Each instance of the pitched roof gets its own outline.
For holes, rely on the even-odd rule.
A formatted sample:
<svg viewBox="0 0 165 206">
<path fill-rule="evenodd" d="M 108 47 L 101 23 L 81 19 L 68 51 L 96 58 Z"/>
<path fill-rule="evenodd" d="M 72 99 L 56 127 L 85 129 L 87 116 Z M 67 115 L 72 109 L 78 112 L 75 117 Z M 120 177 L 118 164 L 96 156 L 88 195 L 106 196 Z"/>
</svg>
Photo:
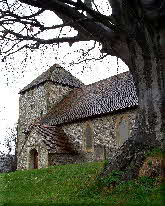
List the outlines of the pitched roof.
<svg viewBox="0 0 165 206">
<path fill-rule="evenodd" d="M 38 85 L 47 81 L 51 81 L 55 83 L 58 83 L 63 85 L 67 85 L 72 87 L 76 87 L 77 88 L 84 85 L 82 82 L 75 77 L 69 72 L 67 71 L 59 65 L 58 64 L 54 64 L 53 66 L 48 69 L 48 70 L 44 72 L 29 84 L 23 88 L 20 92 L 21 93 L 22 93 L 32 88 L 33 88 Z"/>
<path fill-rule="evenodd" d="M 65 133 L 62 128 L 57 126 L 53 127 L 45 127 L 41 125 L 42 126 L 38 126 L 37 129 L 38 133 L 43 137 L 43 141 L 46 146 L 48 151 L 51 153 L 72 153 L 72 154 L 76 152 L 75 148 L 74 150 L 74 145 L 70 142 L 68 137 Z"/>
<path fill-rule="evenodd" d="M 128 71 L 124 73 L 120 74 L 101 81 L 97 82 L 93 84 L 74 89 L 73 91 L 60 102 L 53 107 L 48 113 L 48 114 L 43 117 L 40 124 L 56 125 L 64 123 L 71 122 L 76 120 L 93 116 L 97 115 L 104 114 L 127 108 L 133 107 L 138 105 L 138 100 L 134 83 L 131 75 Z"/>
</svg>

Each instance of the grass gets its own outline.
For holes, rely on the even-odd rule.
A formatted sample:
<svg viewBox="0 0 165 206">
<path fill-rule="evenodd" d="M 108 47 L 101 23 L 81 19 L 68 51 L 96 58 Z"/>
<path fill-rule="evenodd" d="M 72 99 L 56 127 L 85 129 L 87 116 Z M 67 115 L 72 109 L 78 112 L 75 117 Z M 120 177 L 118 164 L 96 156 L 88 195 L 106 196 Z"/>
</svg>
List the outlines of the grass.
<svg viewBox="0 0 165 206">
<path fill-rule="evenodd" d="M 32 206 L 52 206 L 65 205 L 69 206 L 76 205 L 89 205 L 93 206 L 102 205 L 122 206 L 137 205 L 146 206 L 155 205 L 159 206 L 163 205 L 163 200 L 161 196 L 162 191 L 161 187 L 157 183 L 156 179 L 145 177 L 140 178 L 135 181 L 130 181 L 125 183 L 121 183 L 115 187 L 112 186 L 114 182 L 119 182 L 120 173 L 116 172 L 105 178 L 97 178 L 102 170 L 104 164 L 101 162 L 95 162 L 93 163 L 87 163 L 71 165 L 65 165 L 50 167 L 46 169 L 23 171 L 17 171 L 13 173 L 0 174 L 0 205 L 7 206 L 23 206 L 27 205 Z"/>
<path fill-rule="evenodd" d="M 145 156 L 148 157 L 165 157 L 165 150 L 159 147 L 157 147 L 151 150 L 152 151 L 147 152 Z"/>
</svg>

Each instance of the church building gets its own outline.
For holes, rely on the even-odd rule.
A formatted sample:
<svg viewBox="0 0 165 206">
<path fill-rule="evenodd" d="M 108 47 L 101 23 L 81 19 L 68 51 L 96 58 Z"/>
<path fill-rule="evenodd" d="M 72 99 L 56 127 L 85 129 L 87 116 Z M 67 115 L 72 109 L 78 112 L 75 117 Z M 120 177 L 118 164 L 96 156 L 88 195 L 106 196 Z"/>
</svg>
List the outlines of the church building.
<svg viewBox="0 0 165 206">
<path fill-rule="evenodd" d="M 130 136 L 134 125 L 138 104 L 138 100 L 132 76 L 129 72 L 122 73 L 89 85 L 85 85 L 71 74 L 59 65 L 55 64 L 45 72 L 39 76 L 28 85 L 20 91 L 19 108 L 18 133 L 17 154 L 17 169 L 31 169 L 44 168 L 53 165 L 78 163 L 90 161 L 100 161 L 109 158 Z"/>
</svg>

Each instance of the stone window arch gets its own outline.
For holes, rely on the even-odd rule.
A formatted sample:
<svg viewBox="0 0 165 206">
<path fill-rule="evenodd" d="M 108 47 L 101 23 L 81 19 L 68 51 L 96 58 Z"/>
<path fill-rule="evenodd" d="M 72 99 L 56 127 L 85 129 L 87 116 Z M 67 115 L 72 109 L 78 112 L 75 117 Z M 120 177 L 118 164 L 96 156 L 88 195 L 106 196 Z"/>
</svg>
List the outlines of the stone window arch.
<svg viewBox="0 0 165 206">
<path fill-rule="evenodd" d="M 122 118 L 119 124 L 119 144 L 122 145 L 129 137 L 129 124 L 127 119 L 123 118 Z"/>
<path fill-rule="evenodd" d="M 127 116 L 123 116 L 119 119 L 117 131 L 118 141 L 119 146 L 120 146 L 129 138 L 130 134 L 130 130 L 129 119 L 128 120 Z"/>
<path fill-rule="evenodd" d="M 36 149 L 32 149 L 31 151 L 30 149 L 29 156 L 29 169 L 38 169 L 38 151 Z"/>
<path fill-rule="evenodd" d="M 85 126 L 85 130 L 84 134 L 85 138 L 85 147 L 86 151 L 91 151 L 93 148 L 93 130 L 91 125 L 88 121 Z"/>
</svg>

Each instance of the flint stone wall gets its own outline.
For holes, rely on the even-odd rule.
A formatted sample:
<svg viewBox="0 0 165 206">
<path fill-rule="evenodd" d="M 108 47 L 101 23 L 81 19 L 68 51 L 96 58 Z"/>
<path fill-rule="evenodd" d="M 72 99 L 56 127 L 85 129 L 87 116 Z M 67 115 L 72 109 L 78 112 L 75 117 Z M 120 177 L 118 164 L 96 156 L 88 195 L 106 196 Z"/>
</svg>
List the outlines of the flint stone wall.
<svg viewBox="0 0 165 206">
<path fill-rule="evenodd" d="M 30 152 L 32 149 L 36 149 L 38 153 L 38 167 L 43 168 L 52 165 L 69 164 L 85 162 L 92 161 L 99 161 L 107 159 L 115 153 L 116 149 L 120 147 L 124 142 L 131 134 L 134 125 L 136 114 L 136 110 L 128 110 L 128 111 L 116 114 L 110 114 L 95 118 L 91 118 L 87 120 L 79 122 L 62 125 L 62 128 L 67 135 L 70 141 L 73 145 L 75 153 L 71 154 L 48 153 L 48 149 L 42 140 L 43 137 L 38 134 L 34 129 L 31 133 L 26 143 L 19 159 L 19 165 L 18 169 L 30 169 Z M 86 127 L 91 128 L 91 132 L 89 133 L 90 137 L 86 132 Z M 89 139 L 88 141 L 87 138 L 91 138 L 91 144 L 89 149 L 87 142 L 89 143 Z M 126 122 L 126 128 L 123 127 L 123 121 Z M 122 136 L 122 132 L 123 130 L 123 135 L 127 136 Z"/>
<path fill-rule="evenodd" d="M 45 82 L 45 83 L 35 87 L 20 94 L 19 105 L 19 110 L 18 131 L 18 144 L 17 148 L 18 154 L 18 162 L 17 167 L 22 169 L 27 168 L 27 165 L 25 165 L 25 162 L 27 162 L 27 156 L 22 150 L 22 148 L 27 149 L 26 146 L 28 138 L 25 134 L 26 131 L 29 127 L 31 125 L 38 119 L 39 119 L 50 110 L 53 104 L 57 103 L 62 100 L 64 96 L 68 94 L 72 89 L 66 86 L 55 84 L 51 82 Z"/>
<path fill-rule="evenodd" d="M 48 151 L 45 145 L 42 140 L 42 138 L 37 132 L 35 128 L 30 134 L 28 137 L 26 142 L 18 159 L 17 168 L 18 170 L 33 169 L 33 168 L 31 164 L 31 160 L 30 151 L 34 150 L 35 148 L 38 153 L 38 168 L 44 168 L 48 166 Z"/>
<path fill-rule="evenodd" d="M 47 162 L 49 162 L 49 166 L 54 165 L 72 164 L 80 163 L 89 161 L 89 159 L 87 159 L 85 154 L 82 153 L 84 152 L 77 154 L 61 154 L 53 153 L 49 154 L 49 159 L 48 157 L 49 161 Z"/>
<path fill-rule="evenodd" d="M 83 121 L 77 123 L 73 123 L 65 125 L 63 125 L 63 129 L 68 136 L 74 147 L 79 154 L 83 154 L 84 160 L 85 161 L 98 161 L 103 160 L 108 158 L 115 153 L 115 152 L 124 142 L 126 140 L 131 136 L 132 130 L 135 122 L 136 114 L 136 109 L 132 109 L 125 112 L 120 113 L 116 114 L 109 114 L 101 117 L 93 118 Z M 89 124 L 90 125 L 92 132 L 90 135 L 92 140 L 92 145 L 90 149 L 88 147 L 87 142 L 89 141 L 87 138 L 86 131 L 87 125 L 89 128 Z M 123 127 L 123 121 L 126 122 Z"/>
</svg>

